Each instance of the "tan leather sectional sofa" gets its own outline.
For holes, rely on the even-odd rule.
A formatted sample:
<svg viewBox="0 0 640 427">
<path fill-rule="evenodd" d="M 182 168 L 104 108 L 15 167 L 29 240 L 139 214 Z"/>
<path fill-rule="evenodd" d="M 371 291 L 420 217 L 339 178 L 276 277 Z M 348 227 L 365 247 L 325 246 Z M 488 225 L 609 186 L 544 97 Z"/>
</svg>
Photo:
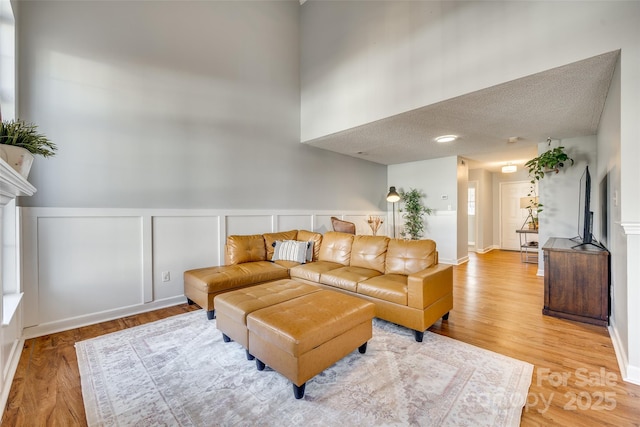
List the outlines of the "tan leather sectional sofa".
<svg viewBox="0 0 640 427">
<path fill-rule="evenodd" d="M 355 235 L 331 231 L 323 235 L 303 230 L 293 230 L 287 232 L 228 237 L 225 252 L 226 265 L 185 271 L 184 276 L 185 295 L 190 303 L 194 302 L 205 309 L 210 320 L 215 315 L 214 296 L 235 289 L 286 278 L 357 296 L 375 304 L 377 317 L 414 330 L 416 341 L 422 341 L 424 331 L 440 318 L 447 319 L 453 304 L 452 266 L 439 264 L 435 241 L 429 240 L 408 241 L 380 236 Z M 313 241 L 313 261 L 302 264 L 291 261 L 269 261 L 273 255 L 273 243 L 279 240 Z"/>
</svg>

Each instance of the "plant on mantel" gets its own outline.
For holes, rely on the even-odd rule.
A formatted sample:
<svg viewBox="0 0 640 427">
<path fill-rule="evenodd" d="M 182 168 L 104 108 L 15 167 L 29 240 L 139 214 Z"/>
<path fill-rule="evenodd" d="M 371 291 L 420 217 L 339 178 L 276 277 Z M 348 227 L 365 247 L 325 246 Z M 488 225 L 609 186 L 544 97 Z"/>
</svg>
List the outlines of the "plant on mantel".
<svg viewBox="0 0 640 427">
<path fill-rule="evenodd" d="M 40 155 L 44 157 L 49 157 L 54 156 L 57 146 L 42 134 L 38 133 L 36 125 L 20 120 L 3 121 L 0 122 L 0 144 L 14 146 L 23 148 L 35 155 Z"/>
<path fill-rule="evenodd" d="M 422 198 L 426 196 L 419 190 L 415 189 L 410 189 L 407 191 L 400 190 L 399 194 L 404 205 L 399 211 L 404 212 L 403 217 L 405 220 L 404 230 L 400 233 L 402 237 L 412 240 L 419 240 L 423 233 L 424 229 L 423 215 L 432 215 L 432 209 L 427 207 L 422 203 Z"/>
</svg>

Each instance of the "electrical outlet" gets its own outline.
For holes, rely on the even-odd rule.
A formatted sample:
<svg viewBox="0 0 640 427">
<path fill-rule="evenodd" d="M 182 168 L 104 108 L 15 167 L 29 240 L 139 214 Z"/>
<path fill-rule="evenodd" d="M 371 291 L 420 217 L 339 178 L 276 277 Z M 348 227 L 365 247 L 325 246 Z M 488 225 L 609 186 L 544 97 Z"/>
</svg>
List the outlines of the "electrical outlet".
<svg viewBox="0 0 640 427">
<path fill-rule="evenodd" d="M 167 282 L 170 281 L 170 272 L 168 271 L 164 271 L 166 272 L 162 272 L 162 280 L 163 282 Z"/>
</svg>

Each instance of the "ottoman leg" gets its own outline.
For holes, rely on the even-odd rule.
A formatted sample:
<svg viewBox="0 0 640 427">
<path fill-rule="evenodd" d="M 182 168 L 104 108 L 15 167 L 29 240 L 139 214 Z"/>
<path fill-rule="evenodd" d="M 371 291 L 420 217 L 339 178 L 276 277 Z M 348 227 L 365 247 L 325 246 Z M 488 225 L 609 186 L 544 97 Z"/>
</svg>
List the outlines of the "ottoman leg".
<svg viewBox="0 0 640 427">
<path fill-rule="evenodd" d="M 365 354 L 367 347 L 367 342 L 365 342 L 365 343 L 361 345 L 358 349 L 358 350 L 361 354 Z"/>
<path fill-rule="evenodd" d="M 298 386 L 295 384 L 293 384 L 293 388 L 294 396 L 296 399 L 300 399 L 304 397 L 306 383 L 301 384 L 303 385 Z"/>
<path fill-rule="evenodd" d="M 208 320 L 212 320 L 215 319 L 215 309 L 206 312 Z"/>
<path fill-rule="evenodd" d="M 415 340 L 415 341 L 419 342 L 423 342 L 424 331 L 420 331 L 414 330 Z"/>
<path fill-rule="evenodd" d="M 222 334 L 223 340 L 225 343 L 231 342 L 230 336 L 229 338 L 226 334 L 222 333 L 224 334 Z"/>
<path fill-rule="evenodd" d="M 248 350 L 246 350 L 246 356 L 247 360 L 249 360 L 250 361 L 255 359 L 255 357 L 254 356 L 250 354 Z"/>
<path fill-rule="evenodd" d="M 258 371 L 263 371 L 265 368 L 265 364 L 263 362 L 256 358 L 255 360 L 256 362 L 256 366 Z"/>
</svg>

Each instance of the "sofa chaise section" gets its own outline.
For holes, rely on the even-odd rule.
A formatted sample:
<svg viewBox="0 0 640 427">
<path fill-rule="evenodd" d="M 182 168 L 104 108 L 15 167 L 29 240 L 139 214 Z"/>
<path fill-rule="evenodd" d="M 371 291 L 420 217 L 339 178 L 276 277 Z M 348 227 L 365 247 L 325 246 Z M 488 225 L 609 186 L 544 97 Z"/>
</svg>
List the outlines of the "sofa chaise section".
<svg viewBox="0 0 640 427">
<path fill-rule="evenodd" d="M 236 235 L 228 236 L 225 247 L 225 265 L 193 269 L 184 272 L 184 291 L 189 304 L 194 303 L 206 310 L 208 319 L 213 319 L 215 315 L 214 299 L 216 295 L 232 290 L 272 281 L 289 278 L 289 268 L 300 263 L 283 260 L 274 262 L 269 261 L 273 255 L 273 243 L 278 240 L 289 240 L 302 239 L 313 242 L 313 255 L 317 257 L 322 234 L 301 230 L 293 230 L 285 232 L 250 235 Z"/>
</svg>

